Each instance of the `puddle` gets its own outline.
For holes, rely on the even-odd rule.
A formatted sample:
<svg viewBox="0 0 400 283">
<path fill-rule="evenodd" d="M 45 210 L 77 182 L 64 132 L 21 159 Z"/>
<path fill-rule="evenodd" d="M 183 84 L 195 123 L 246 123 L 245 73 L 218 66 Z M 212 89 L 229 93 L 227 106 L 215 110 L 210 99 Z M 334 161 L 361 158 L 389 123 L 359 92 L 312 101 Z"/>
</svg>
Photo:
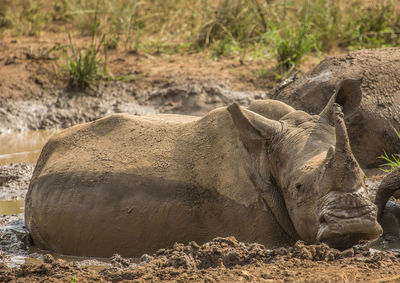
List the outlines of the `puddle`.
<svg viewBox="0 0 400 283">
<path fill-rule="evenodd" d="M 0 134 L 0 165 L 5 165 L 13 163 L 18 163 L 22 162 L 29 163 L 36 163 L 41 151 L 42 147 L 46 142 L 53 134 L 57 132 L 56 130 L 42 130 L 38 131 L 33 131 L 12 133 Z"/>
<path fill-rule="evenodd" d="M 24 212 L 24 200 L 0 200 L 0 215 L 7 215 L 18 214 Z"/>
<path fill-rule="evenodd" d="M 24 256 L 11 257 L 12 263 L 19 261 L 23 264 L 28 263 L 26 264 L 33 263 L 41 263 L 44 259 L 46 255 L 50 255 L 56 260 L 61 259 L 71 264 L 75 264 L 82 267 L 86 267 L 94 271 L 98 272 L 107 267 L 111 266 L 111 258 L 88 257 L 84 257 L 64 255 L 58 254 L 51 251 L 46 251 L 38 249 L 34 247 L 30 247 L 28 255 Z M 21 265 L 21 263 L 17 263 L 16 265 Z"/>
</svg>

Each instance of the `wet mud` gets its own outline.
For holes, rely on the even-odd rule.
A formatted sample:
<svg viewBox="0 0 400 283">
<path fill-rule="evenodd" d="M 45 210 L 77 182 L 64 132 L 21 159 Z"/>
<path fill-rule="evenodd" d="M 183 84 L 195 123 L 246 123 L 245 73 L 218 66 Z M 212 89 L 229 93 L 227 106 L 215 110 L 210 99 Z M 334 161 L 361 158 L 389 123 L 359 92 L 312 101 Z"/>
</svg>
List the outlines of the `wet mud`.
<svg viewBox="0 0 400 283">
<path fill-rule="evenodd" d="M 0 200 L 6 201 L 11 200 L 24 200 L 27 189 L 34 169 L 34 164 L 16 163 L 17 164 L 0 165 Z"/>
<path fill-rule="evenodd" d="M 159 250 L 153 255 L 144 255 L 137 261 L 115 255 L 110 259 L 110 265 L 99 271 L 60 259 L 56 259 L 50 255 L 45 255 L 42 261 L 36 261 L 24 264 L 17 269 L 0 264 L 0 282 L 45 282 L 49 281 L 78 282 L 224 282 L 337 282 L 359 282 L 363 281 L 388 282 L 400 280 L 400 272 L 397 268 L 400 264 L 398 254 L 392 252 L 380 251 L 366 247 L 358 246 L 342 251 L 331 249 L 326 244 L 314 245 L 308 245 L 300 241 L 293 246 L 270 250 L 261 245 L 239 242 L 233 237 L 217 238 L 200 246 L 196 242 L 191 242 L 185 245 L 177 243 L 172 248 Z M 354 272 L 361 269 L 363 272 Z"/>
<path fill-rule="evenodd" d="M 165 83 L 159 86 L 144 88 L 139 88 L 133 84 L 121 82 L 112 82 L 101 84 L 94 90 L 85 94 L 64 89 L 55 89 L 49 90 L 50 94 L 44 96 L 39 100 L 15 100 L 3 99 L 0 103 L 0 133 L 7 133 L 19 131 L 65 128 L 81 123 L 91 121 L 115 113 L 127 113 L 137 115 L 149 115 L 159 113 L 187 114 L 201 116 L 213 109 L 235 102 L 246 106 L 254 99 L 261 99 L 266 98 L 265 93 L 260 91 L 236 91 L 222 84 L 210 81 L 195 82 L 186 81 L 181 83 Z"/>
</svg>

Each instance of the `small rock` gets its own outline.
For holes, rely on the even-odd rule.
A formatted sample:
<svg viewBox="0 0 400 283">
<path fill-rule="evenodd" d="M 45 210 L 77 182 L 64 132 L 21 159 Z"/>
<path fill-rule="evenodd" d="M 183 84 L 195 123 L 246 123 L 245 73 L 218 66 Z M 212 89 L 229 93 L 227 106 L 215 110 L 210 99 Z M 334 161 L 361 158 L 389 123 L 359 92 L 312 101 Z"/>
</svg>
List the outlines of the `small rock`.
<svg viewBox="0 0 400 283">
<path fill-rule="evenodd" d="M 47 254 L 44 256 L 44 260 L 42 260 L 46 263 L 49 263 L 50 264 L 54 262 L 55 261 L 53 256 L 51 254 Z"/>
<path fill-rule="evenodd" d="M 353 257 L 354 255 L 354 249 L 352 248 L 348 248 L 350 249 L 347 249 L 341 252 L 340 255 L 343 258 L 349 257 Z"/>
<path fill-rule="evenodd" d="M 140 262 L 143 263 L 147 263 L 154 259 L 154 257 L 147 254 L 143 254 L 140 258 Z"/>
</svg>

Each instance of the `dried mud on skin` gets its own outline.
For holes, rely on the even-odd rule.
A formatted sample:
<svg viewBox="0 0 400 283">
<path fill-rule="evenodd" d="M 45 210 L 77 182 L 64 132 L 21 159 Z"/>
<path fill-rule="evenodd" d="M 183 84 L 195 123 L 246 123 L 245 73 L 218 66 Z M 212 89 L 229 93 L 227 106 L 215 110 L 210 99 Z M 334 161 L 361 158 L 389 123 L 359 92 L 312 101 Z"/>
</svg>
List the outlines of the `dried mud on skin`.
<svg viewBox="0 0 400 283">
<path fill-rule="evenodd" d="M 396 254 L 391 252 L 379 251 L 363 247 L 356 247 L 342 251 L 329 248 L 326 244 L 314 245 L 307 245 L 300 241 L 292 247 L 269 250 L 258 244 L 250 244 L 238 242 L 233 236 L 225 238 L 217 238 L 200 246 L 193 241 L 187 245 L 176 244 L 170 249 L 161 249 L 152 256 L 146 255 L 142 256 L 140 263 L 133 263 L 133 260 L 122 258 L 116 254 L 111 260 L 112 266 L 98 272 L 60 259 L 56 260 L 51 255 L 46 255 L 44 261 L 32 264 L 24 264 L 18 269 L 7 268 L 4 264 L 0 266 L 0 282 L 70 282 L 74 278 L 79 282 L 159 282 L 163 281 L 176 282 L 287 282 L 295 281 L 320 282 L 335 282 L 340 281 L 355 282 L 375 280 L 377 282 L 400 280 L 400 261 Z"/>
</svg>

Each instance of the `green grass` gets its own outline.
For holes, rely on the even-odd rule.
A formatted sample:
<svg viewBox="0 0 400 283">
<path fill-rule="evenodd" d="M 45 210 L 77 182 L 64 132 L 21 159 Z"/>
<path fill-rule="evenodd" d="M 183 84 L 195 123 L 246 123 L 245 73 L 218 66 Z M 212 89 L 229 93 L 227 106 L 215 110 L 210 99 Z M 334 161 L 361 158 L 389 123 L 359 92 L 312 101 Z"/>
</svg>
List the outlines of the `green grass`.
<svg viewBox="0 0 400 283">
<path fill-rule="evenodd" d="M 14 34 L 18 35 L 22 35 L 35 36 L 40 35 L 40 33 L 51 20 L 51 15 L 48 13 L 43 11 L 45 0 L 24 0 L 18 1 L 18 4 L 12 1 L 8 0 L 0 1 L 0 33 L 6 30 L 12 30 Z M 16 9 L 15 4 L 19 7 Z"/>
<path fill-rule="evenodd" d="M 77 279 L 75 271 L 74 270 L 74 274 L 72 280 L 71 278 L 71 283 L 76 283 L 77 281 Z"/>
<path fill-rule="evenodd" d="M 385 153 L 384 155 L 379 158 L 381 158 L 387 162 L 381 165 L 382 166 L 386 167 L 380 169 L 386 173 L 389 173 L 395 169 L 400 166 L 400 154 L 393 154 L 390 156 L 389 156 Z"/>
<path fill-rule="evenodd" d="M 66 57 L 66 62 L 64 66 L 64 69 L 69 78 L 68 87 L 76 89 L 83 89 L 92 88 L 97 81 L 111 77 L 111 75 L 107 68 L 107 51 L 108 45 L 105 40 L 105 34 L 99 39 L 97 35 L 100 27 L 99 14 L 99 8 L 100 0 L 96 0 L 95 12 L 90 30 L 91 34 L 91 42 L 89 46 L 81 49 L 77 49 L 73 42 L 71 35 L 69 35 L 70 44 L 64 49 Z M 100 57 L 104 54 L 104 58 Z"/>
<path fill-rule="evenodd" d="M 385 151 L 384 155 L 380 156 L 380 159 L 382 159 L 387 162 L 381 165 L 381 166 L 385 168 L 381 168 L 382 171 L 386 173 L 389 173 L 395 169 L 400 166 L 400 154 L 392 154 L 390 157 Z M 400 132 L 396 131 L 396 133 L 400 140 Z"/>
<path fill-rule="evenodd" d="M 23 0 L 19 1 L 3 0 L 0 3 L 0 36 L 15 35 L 39 36 L 42 32 L 57 27 L 68 30 L 78 36 L 105 37 L 103 44 L 108 49 L 120 49 L 135 53 L 168 54 L 190 52 L 208 52 L 214 57 L 236 57 L 241 63 L 258 58 L 274 63 L 273 72 L 277 73 L 277 78 L 289 73 L 302 61 L 305 55 L 312 53 L 327 53 L 336 48 L 351 50 L 363 48 L 396 46 L 400 45 L 400 0 L 378 0 L 373 2 L 365 0 L 338 1 L 334 0 L 277 0 L 273 1 L 257 0 L 177 0 L 173 1 L 155 0 L 63 0 L 59 1 L 41 0 Z M 94 67 L 102 63 L 98 61 L 97 48 L 88 47 L 85 51 L 72 50 L 72 63 L 69 67 L 73 75 L 96 77 L 99 69 Z"/>
<path fill-rule="evenodd" d="M 266 34 L 266 43 L 268 43 L 274 48 L 277 64 L 275 68 L 280 74 L 289 73 L 294 69 L 296 65 L 302 58 L 306 54 L 316 49 L 317 45 L 317 40 L 316 36 L 312 31 L 312 24 L 313 17 L 309 10 L 308 6 L 301 8 L 298 12 L 299 21 L 295 22 L 285 19 L 290 18 L 287 11 L 288 7 L 284 6 L 280 14 L 274 16 L 278 19 L 268 21 L 269 30 Z"/>
<path fill-rule="evenodd" d="M 68 85 L 71 88 L 83 89 L 92 88 L 97 81 L 103 79 L 108 78 L 110 75 L 106 66 L 106 62 L 101 59 L 101 51 L 104 46 L 104 36 L 97 45 L 94 43 L 87 47 L 82 49 L 77 49 L 74 45 L 71 39 L 71 44 L 66 46 L 66 50 L 65 52 L 67 57 L 64 69 L 69 78 Z"/>
</svg>

